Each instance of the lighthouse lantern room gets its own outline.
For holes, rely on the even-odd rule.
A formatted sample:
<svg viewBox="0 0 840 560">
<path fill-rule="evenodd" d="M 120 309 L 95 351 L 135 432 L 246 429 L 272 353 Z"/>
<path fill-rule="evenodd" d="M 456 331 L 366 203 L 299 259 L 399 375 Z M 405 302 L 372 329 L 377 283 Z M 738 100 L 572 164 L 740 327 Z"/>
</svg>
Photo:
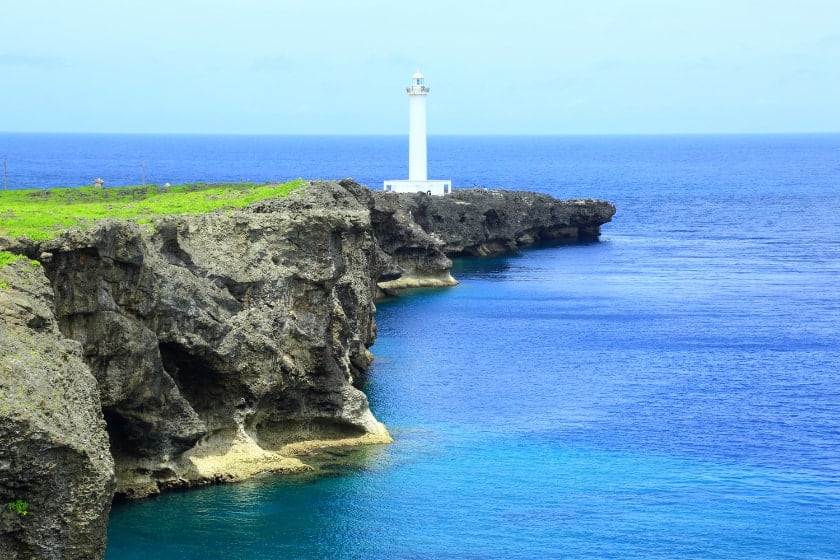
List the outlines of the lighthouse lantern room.
<svg viewBox="0 0 840 560">
<path fill-rule="evenodd" d="M 418 71 L 412 75 L 411 85 L 406 88 L 409 98 L 409 159 L 408 180 L 388 180 L 384 182 L 384 190 L 395 192 L 421 192 L 431 195 L 444 195 L 451 192 L 451 180 L 427 180 L 426 105 L 426 98 L 430 90 L 425 86 L 423 74 Z"/>
</svg>

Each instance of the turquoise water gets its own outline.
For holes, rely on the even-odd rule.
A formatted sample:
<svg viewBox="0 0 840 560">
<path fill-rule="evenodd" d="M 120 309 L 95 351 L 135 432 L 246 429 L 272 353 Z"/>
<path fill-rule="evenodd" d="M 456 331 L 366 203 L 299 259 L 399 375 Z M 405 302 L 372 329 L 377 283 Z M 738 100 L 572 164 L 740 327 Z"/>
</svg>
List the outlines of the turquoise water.
<svg viewBox="0 0 840 560">
<path fill-rule="evenodd" d="M 773 320 L 788 304 L 761 303 L 781 285 L 810 292 L 810 287 L 779 274 L 770 283 L 742 288 L 740 278 L 696 278 L 702 270 L 675 272 L 669 285 L 637 263 L 618 257 L 638 242 L 618 237 L 597 244 L 530 251 L 512 257 L 461 261 L 455 273 L 463 283 L 447 290 L 421 290 L 378 307 L 379 336 L 369 393 L 374 411 L 392 428 L 395 444 L 362 452 L 356 466 L 337 467 L 334 475 L 319 479 L 266 479 L 170 496 L 114 509 L 110 558 L 831 558 L 839 549 L 838 422 L 837 345 L 832 324 L 812 325 L 809 333 Z M 754 294 L 755 308 L 727 291 Z"/>
<path fill-rule="evenodd" d="M 430 175 L 453 179 L 455 184 L 532 188 L 561 197 L 594 196 L 615 201 L 618 212 L 599 243 L 539 248 L 499 258 L 458 260 L 454 273 L 462 284 L 448 289 L 415 291 L 377 306 L 378 336 L 368 392 L 374 413 L 391 428 L 395 444 L 337 455 L 326 476 L 305 478 L 265 477 L 245 483 L 166 495 L 145 502 L 115 505 L 109 529 L 108 559 L 411 558 L 840 558 L 840 301 L 840 135 L 817 136 L 671 137 L 451 137 L 430 139 Z M 354 177 L 369 184 L 403 171 L 403 138 L 229 140 L 230 153 L 252 152 L 277 177 Z M 292 144 L 313 172 L 295 173 L 271 152 Z M 183 177 L 198 173 L 202 160 L 177 157 L 177 140 L 167 145 Z M 156 137 L 131 137 L 123 141 L 155 151 Z M 183 152 L 198 158 L 202 138 L 188 137 Z M 248 173 L 247 157 L 229 160 L 231 174 Z M 340 166 L 358 151 L 368 154 L 349 173 Z M 212 138 L 212 145 L 224 154 L 225 138 Z"/>
</svg>

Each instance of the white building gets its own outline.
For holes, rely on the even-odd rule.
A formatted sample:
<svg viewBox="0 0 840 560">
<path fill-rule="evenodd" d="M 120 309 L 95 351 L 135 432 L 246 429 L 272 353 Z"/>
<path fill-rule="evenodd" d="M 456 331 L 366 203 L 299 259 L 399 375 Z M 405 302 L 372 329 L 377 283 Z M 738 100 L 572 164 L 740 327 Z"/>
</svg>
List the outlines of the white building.
<svg viewBox="0 0 840 560">
<path fill-rule="evenodd" d="M 426 98 L 430 90 L 424 83 L 424 76 L 418 71 L 413 74 L 411 84 L 406 90 L 409 96 L 409 167 L 408 180 L 384 180 L 384 190 L 396 192 L 422 192 L 432 195 L 444 195 L 451 192 L 451 180 L 428 180 L 427 175 L 426 111 Z"/>
</svg>

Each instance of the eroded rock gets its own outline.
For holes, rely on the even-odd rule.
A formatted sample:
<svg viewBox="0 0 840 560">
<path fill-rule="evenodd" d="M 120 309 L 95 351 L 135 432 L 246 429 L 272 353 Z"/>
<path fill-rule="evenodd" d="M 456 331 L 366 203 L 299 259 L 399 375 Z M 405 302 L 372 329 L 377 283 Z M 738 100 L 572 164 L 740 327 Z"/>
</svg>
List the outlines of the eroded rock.
<svg viewBox="0 0 840 560">
<path fill-rule="evenodd" d="M 316 184 L 290 197 L 261 203 L 248 210 L 162 220 L 147 232 L 130 222 L 102 222 L 94 230 L 68 233 L 39 248 L 53 255 L 44 267 L 54 286 L 56 315 L 63 333 L 82 344 L 84 356 L 97 379 L 117 467 L 118 493 L 138 497 L 169 487 L 237 479 L 254 474 L 255 462 L 260 470 L 288 470 L 298 465 L 285 459 L 284 446 L 305 441 L 390 441 L 386 430 L 371 414 L 365 396 L 358 388 L 371 359 L 368 349 L 375 337 L 373 296 L 381 258 L 371 231 L 369 213 L 354 191 L 334 184 Z M 209 472 L 210 457 L 227 472 Z"/>
<path fill-rule="evenodd" d="M 510 251 L 539 241 L 594 239 L 616 209 L 602 201 L 561 201 L 533 193 L 476 190 L 458 191 L 447 197 L 373 192 L 348 179 L 340 182 L 315 182 L 286 198 L 262 201 L 242 210 L 167 219 L 142 227 L 130 221 L 104 221 L 87 231 L 71 230 L 46 243 L 0 238 L 0 248 L 41 259 L 42 269 L 22 261 L 0 271 L 10 279 L 0 291 L 0 365 L 3 369 L 0 423 L 0 499 L 27 499 L 31 509 L 25 520 L 7 509 L 0 513 L 0 536 L 19 557 L 97 558 L 101 553 L 116 470 L 117 493 L 137 498 L 173 488 L 242 479 L 264 471 L 291 472 L 309 469 L 300 456 L 322 447 L 391 441 L 386 429 L 374 418 L 362 389 L 372 357 L 368 348 L 375 340 L 374 299 L 391 288 L 452 285 L 450 257 Z"/>
<path fill-rule="evenodd" d="M 96 380 L 83 360 L 80 344 L 62 336 L 54 316 L 52 289 L 41 268 L 23 260 L 0 269 L 0 509 L 0 550 L 5 559 L 81 559 L 100 558 L 104 553 L 108 514 L 115 485 L 114 473 Z"/>
</svg>

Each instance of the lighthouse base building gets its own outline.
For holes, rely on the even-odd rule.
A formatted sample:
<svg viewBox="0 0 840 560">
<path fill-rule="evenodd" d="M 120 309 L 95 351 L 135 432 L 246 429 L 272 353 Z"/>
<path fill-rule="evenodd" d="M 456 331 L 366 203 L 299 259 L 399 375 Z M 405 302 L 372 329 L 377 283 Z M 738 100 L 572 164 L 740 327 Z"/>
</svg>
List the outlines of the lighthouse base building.
<svg viewBox="0 0 840 560">
<path fill-rule="evenodd" d="M 444 195 L 451 192 L 451 180 L 428 180 L 427 175 L 426 113 L 426 98 L 430 90 L 425 85 L 423 76 L 418 70 L 412 77 L 411 85 L 405 89 L 409 96 L 409 171 L 407 180 L 388 180 L 383 183 L 385 191 L 415 193 L 419 192 L 431 195 Z"/>
<path fill-rule="evenodd" d="M 394 192 L 423 193 L 430 195 L 444 195 L 451 193 L 451 181 L 447 180 L 426 180 L 422 181 L 400 180 L 390 180 L 384 182 L 384 191 Z"/>
</svg>

